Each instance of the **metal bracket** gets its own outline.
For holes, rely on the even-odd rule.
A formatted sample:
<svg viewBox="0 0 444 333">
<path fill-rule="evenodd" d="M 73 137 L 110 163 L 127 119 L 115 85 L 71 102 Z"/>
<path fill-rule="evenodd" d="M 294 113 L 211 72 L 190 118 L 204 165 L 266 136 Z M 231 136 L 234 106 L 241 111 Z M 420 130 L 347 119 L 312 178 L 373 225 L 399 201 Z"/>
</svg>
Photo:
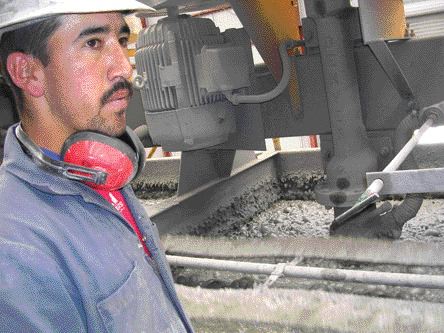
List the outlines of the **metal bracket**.
<svg viewBox="0 0 444 333">
<path fill-rule="evenodd" d="M 408 82 L 401 68 L 388 47 L 384 40 L 378 40 L 367 43 L 384 71 L 387 75 L 391 82 L 402 98 L 411 101 L 415 101 L 415 97 L 413 91 Z"/>
<path fill-rule="evenodd" d="M 441 181 L 444 177 L 444 168 L 433 168 L 429 169 L 409 170 L 404 170 L 389 172 L 370 172 L 366 174 L 368 183 L 370 183 L 377 179 L 381 179 L 383 181 L 384 185 L 380 193 L 381 195 L 396 194 L 419 193 L 431 193 L 444 192 L 444 183 Z"/>
</svg>

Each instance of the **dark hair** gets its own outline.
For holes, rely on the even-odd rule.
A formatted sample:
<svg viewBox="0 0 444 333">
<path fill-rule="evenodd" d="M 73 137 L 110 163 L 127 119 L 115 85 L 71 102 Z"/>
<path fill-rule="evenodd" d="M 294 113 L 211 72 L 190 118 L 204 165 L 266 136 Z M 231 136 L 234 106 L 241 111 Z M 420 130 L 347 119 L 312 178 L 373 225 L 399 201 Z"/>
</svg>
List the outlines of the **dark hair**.
<svg viewBox="0 0 444 333">
<path fill-rule="evenodd" d="M 16 108 L 19 114 L 20 114 L 23 108 L 23 95 L 22 90 L 13 83 L 6 67 L 7 59 L 10 54 L 14 52 L 22 52 L 33 56 L 41 61 L 44 66 L 48 65 L 50 60 L 47 47 L 49 39 L 60 25 L 61 23 L 60 15 L 51 17 L 12 31 L 4 33 L 0 42 L 0 55 L 1 73 L 5 81 L 11 88 L 15 101 Z"/>
</svg>

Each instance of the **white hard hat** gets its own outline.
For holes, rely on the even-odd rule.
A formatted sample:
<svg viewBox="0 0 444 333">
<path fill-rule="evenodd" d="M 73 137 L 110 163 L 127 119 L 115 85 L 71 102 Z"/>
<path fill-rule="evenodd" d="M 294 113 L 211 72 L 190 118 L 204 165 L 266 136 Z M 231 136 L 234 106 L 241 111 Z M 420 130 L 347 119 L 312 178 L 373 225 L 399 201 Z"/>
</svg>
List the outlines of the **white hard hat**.
<svg viewBox="0 0 444 333">
<path fill-rule="evenodd" d="M 5 32 L 19 28 L 33 22 L 53 15 L 64 14 L 74 14 L 104 12 L 137 12 L 139 13 L 156 11 L 154 9 L 135 0 L 0 0 L 0 35 Z"/>
</svg>

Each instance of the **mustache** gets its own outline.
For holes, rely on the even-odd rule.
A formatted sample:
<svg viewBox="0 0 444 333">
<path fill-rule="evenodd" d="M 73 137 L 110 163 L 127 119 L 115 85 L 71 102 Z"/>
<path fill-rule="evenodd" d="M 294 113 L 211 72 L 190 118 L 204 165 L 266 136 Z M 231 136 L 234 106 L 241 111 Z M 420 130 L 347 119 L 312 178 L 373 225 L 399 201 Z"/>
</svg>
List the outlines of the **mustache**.
<svg viewBox="0 0 444 333">
<path fill-rule="evenodd" d="M 129 97 L 132 97 L 133 93 L 133 88 L 132 83 L 126 80 L 122 80 L 122 81 L 117 82 L 102 96 L 101 101 L 101 105 L 104 106 L 112 96 L 115 93 L 120 90 L 128 90 L 129 94 Z"/>
</svg>

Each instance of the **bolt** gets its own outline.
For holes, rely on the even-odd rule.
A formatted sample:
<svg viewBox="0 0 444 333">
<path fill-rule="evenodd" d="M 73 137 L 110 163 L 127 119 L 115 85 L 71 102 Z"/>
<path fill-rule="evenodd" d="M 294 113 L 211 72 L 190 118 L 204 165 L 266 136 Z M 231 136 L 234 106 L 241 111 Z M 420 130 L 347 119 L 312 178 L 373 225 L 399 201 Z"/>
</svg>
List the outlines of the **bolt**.
<svg viewBox="0 0 444 333">
<path fill-rule="evenodd" d="M 388 157 L 388 156 L 390 153 L 390 148 L 386 146 L 384 146 L 380 149 L 379 153 L 381 157 Z"/>
<path fill-rule="evenodd" d="M 344 178 L 338 178 L 336 184 L 336 186 L 340 189 L 345 189 L 349 187 L 350 185 L 350 183 L 348 179 Z"/>
<path fill-rule="evenodd" d="M 408 109 L 409 112 L 410 110 L 415 117 L 417 114 L 418 106 L 416 101 L 414 100 L 410 100 L 407 105 Z"/>
<path fill-rule="evenodd" d="M 330 202 L 331 201 L 333 204 L 335 206 L 342 204 L 342 203 L 346 202 L 347 198 L 346 194 L 342 192 L 336 192 L 329 195 Z"/>
</svg>

